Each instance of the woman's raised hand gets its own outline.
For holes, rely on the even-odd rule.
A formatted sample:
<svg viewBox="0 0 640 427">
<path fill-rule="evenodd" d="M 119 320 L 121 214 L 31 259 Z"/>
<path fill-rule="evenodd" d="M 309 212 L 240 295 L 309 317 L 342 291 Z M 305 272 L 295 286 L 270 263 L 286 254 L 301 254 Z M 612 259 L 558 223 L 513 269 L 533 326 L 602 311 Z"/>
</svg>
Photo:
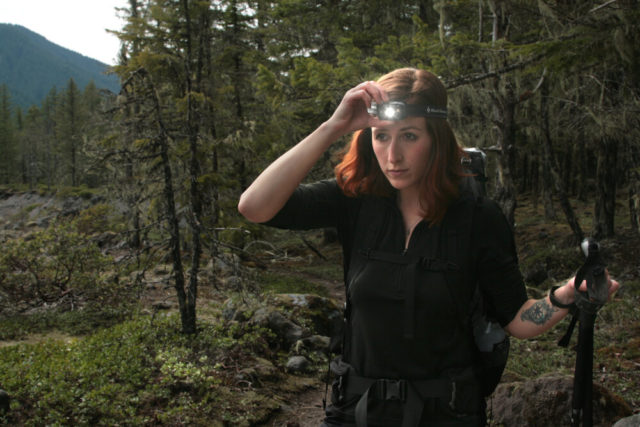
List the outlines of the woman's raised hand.
<svg viewBox="0 0 640 427">
<path fill-rule="evenodd" d="M 376 117 L 371 116 L 367 111 L 373 101 L 380 103 L 387 101 L 387 95 L 379 84 L 369 81 L 360 84 L 346 92 L 342 100 L 329 120 L 325 122 L 305 138 L 291 148 L 265 169 L 245 191 L 238 202 L 238 210 L 249 220 L 255 222 L 262 222 L 270 220 L 283 206 L 317 161 L 331 145 L 345 135 L 354 131 L 368 127 L 379 126 L 382 122 Z"/>
<path fill-rule="evenodd" d="M 380 124 L 381 122 L 378 118 L 370 115 L 367 110 L 373 101 L 379 104 L 388 101 L 388 96 L 382 87 L 377 83 L 373 81 L 366 81 L 347 91 L 340 103 L 327 123 L 343 135 L 361 129 L 375 126 Z"/>
</svg>

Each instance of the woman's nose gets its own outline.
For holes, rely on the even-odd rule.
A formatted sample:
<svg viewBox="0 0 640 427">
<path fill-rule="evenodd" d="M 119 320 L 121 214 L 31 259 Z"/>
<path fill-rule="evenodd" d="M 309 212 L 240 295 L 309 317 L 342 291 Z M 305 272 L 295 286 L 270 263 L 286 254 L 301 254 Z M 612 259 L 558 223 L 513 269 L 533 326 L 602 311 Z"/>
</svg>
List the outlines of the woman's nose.
<svg viewBox="0 0 640 427">
<path fill-rule="evenodd" d="M 392 163 L 397 163 L 402 160 L 403 156 L 402 152 L 402 148 L 397 138 L 393 138 L 389 146 L 388 155 L 388 161 Z"/>
</svg>

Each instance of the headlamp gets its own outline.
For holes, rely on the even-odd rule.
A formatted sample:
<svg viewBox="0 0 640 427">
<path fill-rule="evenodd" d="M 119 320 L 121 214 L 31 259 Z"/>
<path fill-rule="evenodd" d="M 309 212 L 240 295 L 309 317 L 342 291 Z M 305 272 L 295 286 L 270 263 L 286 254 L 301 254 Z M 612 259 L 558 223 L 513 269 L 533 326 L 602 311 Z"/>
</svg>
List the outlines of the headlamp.
<svg viewBox="0 0 640 427">
<path fill-rule="evenodd" d="M 440 118 L 447 119 L 447 110 L 423 104 L 410 104 L 400 101 L 390 101 L 379 105 L 375 102 L 371 102 L 371 107 L 367 110 L 369 114 L 378 117 L 380 120 L 395 121 L 403 120 L 407 117 L 421 117 Z"/>
</svg>

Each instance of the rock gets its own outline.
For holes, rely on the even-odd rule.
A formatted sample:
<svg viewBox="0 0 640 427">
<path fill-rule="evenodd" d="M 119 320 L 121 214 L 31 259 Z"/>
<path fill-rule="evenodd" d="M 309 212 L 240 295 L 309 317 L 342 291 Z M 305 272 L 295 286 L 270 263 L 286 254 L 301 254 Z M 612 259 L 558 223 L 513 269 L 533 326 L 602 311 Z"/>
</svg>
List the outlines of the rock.
<svg viewBox="0 0 640 427">
<path fill-rule="evenodd" d="M 304 333 L 302 328 L 288 319 L 279 312 L 273 310 L 268 317 L 268 323 L 270 328 L 279 336 L 285 339 L 286 344 L 290 346 L 303 337 Z"/>
<path fill-rule="evenodd" d="M 275 302 L 293 313 L 296 318 L 303 317 L 311 320 L 313 330 L 318 334 L 326 336 L 333 336 L 342 324 L 343 316 L 342 311 L 333 300 L 312 294 L 279 294 L 275 296 Z"/>
<path fill-rule="evenodd" d="M 296 373 L 303 373 L 308 369 L 309 365 L 309 361 L 303 356 L 292 356 L 288 361 L 286 365 L 287 372 Z"/>
<path fill-rule="evenodd" d="M 550 376 L 522 382 L 500 383 L 491 397 L 488 406 L 488 412 L 491 419 L 491 424 L 509 426 L 532 426 L 571 425 L 570 417 L 572 404 L 571 399 L 573 392 L 573 378 L 569 376 Z M 593 392 L 594 396 L 593 419 L 595 425 L 610 425 L 621 418 L 631 415 L 632 411 L 630 406 L 621 398 L 598 384 L 594 384 Z"/>
<path fill-rule="evenodd" d="M 237 309 L 232 299 L 227 299 L 223 305 L 222 310 L 222 316 L 225 321 L 232 321 L 237 311 Z"/>
<path fill-rule="evenodd" d="M 158 301 L 160 302 L 155 302 L 152 304 L 152 308 L 156 311 L 167 310 L 169 310 L 173 308 L 173 304 L 169 302 L 163 301 Z"/>
<path fill-rule="evenodd" d="M 304 336 L 304 332 L 303 328 L 293 322 L 277 311 L 266 308 L 262 308 L 256 311 L 252 319 L 252 322 L 267 327 L 273 331 L 286 347 L 289 347 L 293 345 Z"/>
<path fill-rule="evenodd" d="M 231 298 L 226 300 L 222 308 L 222 316 L 225 321 L 232 321 L 243 322 L 247 321 L 251 317 L 251 313 L 249 309 L 246 304 L 240 303 Z M 265 317 L 264 321 L 254 322 L 259 324 L 266 325 L 267 321 Z"/>
<path fill-rule="evenodd" d="M 329 348 L 330 338 L 325 336 L 317 335 L 312 335 L 312 336 L 301 339 L 301 342 L 305 349 L 327 352 Z"/>
<path fill-rule="evenodd" d="M 277 368 L 267 359 L 256 357 L 255 362 L 253 365 L 243 369 L 236 374 L 236 381 L 252 384 L 260 384 L 264 380 L 273 380 L 278 378 L 279 372 Z"/>
<path fill-rule="evenodd" d="M 621 419 L 614 424 L 613 427 L 636 427 L 640 426 L 640 414 L 635 414 L 635 415 Z"/>
<path fill-rule="evenodd" d="M 222 278 L 222 283 L 226 288 L 235 289 L 242 289 L 243 281 L 239 276 L 228 276 L 230 277 L 226 277 Z"/>
<path fill-rule="evenodd" d="M 260 378 L 266 378 L 273 379 L 277 377 L 279 372 L 277 367 L 275 367 L 272 362 L 267 359 L 256 357 L 256 360 L 254 368 L 257 374 Z"/>
</svg>

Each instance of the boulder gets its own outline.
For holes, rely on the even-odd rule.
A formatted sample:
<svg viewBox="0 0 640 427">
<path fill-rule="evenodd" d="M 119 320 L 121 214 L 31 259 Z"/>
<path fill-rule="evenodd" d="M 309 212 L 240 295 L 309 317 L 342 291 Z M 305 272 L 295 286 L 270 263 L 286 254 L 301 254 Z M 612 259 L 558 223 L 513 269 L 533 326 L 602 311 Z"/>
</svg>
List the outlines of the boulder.
<svg viewBox="0 0 640 427">
<path fill-rule="evenodd" d="M 243 383 L 251 385 L 258 384 L 262 384 L 263 381 L 268 380 L 274 380 L 278 378 L 279 372 L 272 362 L 264 358 L 256 357 L 254 363 L 238 372 L 236 376 L 236 381 L 239 383 Z"/>
<path fill-rule="evenodd" d="M 311 335 L 313 336 L 306 337 L 301 340 L 302 346 L 307 349 L 314 351 L 328 352 L 330 343 L 330 338 L 325 336 L 317 335 Z"/>
<path fill-rule="evenodd" d="M 613 427 L 636 427 L 640 426 L 640 414 L 635 414 L 635 415 L 621 419 L 614 424 Z"/>
<path fill-rule="evenodd" d="M 309 367 L 309 361 L 303 356 L 292 356 L 288 361 L 286 365 L 287 371 L 291 373 L 304 373 Z"/>
<path fill-rule="evenodd" d="M 490 398 L 487 411 L 491 420 L 491 425 L 516 426 L 538 426 L 543 427 L 555 425 L 571 425 L 570 417 L 572 406 L 571 398 L 573 394 L 573 376 L 548 376 L 532 380 L 499 384 Z M 618 420 L 631 415 L 632 409 L 623 399 L 598 384 L 594 384 L 593 393 L 594 397 L 593 422 L 594 426 L 610 426 Z"/>
<path fill-rule="evenodd" d="M 333 336 L 340 327 L 342 323 L 343 315 L 342 311 L 333 300 L 313 294 L 279 294 L 274 296 L 275 304 L 291 312 L 294 318 L 305 318 L 311 321 L 311 327 L 315 333 L 325 336 Z"/>
<path fill-rule="evenodd" d="M 256 311 L 251 320 L 256 324 L 266 327 L 273 331 L 282 342 L 287 349 L 293 345 L 305 335 L 303 328 L 290 320 L 278 311 L 264 307 Z"/>
</svg>

